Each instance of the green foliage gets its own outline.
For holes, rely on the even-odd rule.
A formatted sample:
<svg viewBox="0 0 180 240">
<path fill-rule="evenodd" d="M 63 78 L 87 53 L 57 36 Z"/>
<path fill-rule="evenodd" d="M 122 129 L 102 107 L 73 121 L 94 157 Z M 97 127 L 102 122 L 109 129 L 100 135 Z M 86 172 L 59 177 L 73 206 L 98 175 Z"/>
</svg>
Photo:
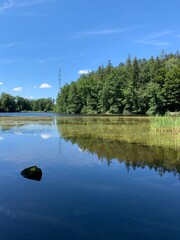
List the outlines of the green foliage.
<svg viewBox="0 0 180 240">
<path fill-rule="evenodd" d="M 164 92 L 164 96 L 166 100 L 166 106 L 169 111 L 176 111 L 180 109 L 180 66 L 176 65 L 174 65 L 167 73 L 165 78 L 165 82 L 163 90 Z"/>
<path fill-rule="evenodd" d="M 51 98 L 42 98 L 35 100 L 31 100 L 31 107 L 33 111 L 53 111 L 54 105 L 54 100 Z"/>
<path fill-rule="evenodd" d="M 147 85 L 146 90 L 145 89 L 148 102 L 149 108 L 147 112 L 148 114 L 152 115 L 161 114 L 159 115 L 164 115 L 165 111 L 164 101 L 162 93 L 162 90 L 159 84 L 153 82 L 149 82 Z"/>
<path fill-rule="evenodd" d="M 178 117 L 165 116 L 161 117 L 152 117 L 151 122 L 151 128 L 152 128 L 159 131 L 163 131 L 180 132 L 180 118 Z"/>
<path fill-rule="evenodd" d="M 31 100 L 18 96 L 15 97 L 10 95 L 11 94 L 3 93 L 0 96 L 0 112 L 12 112 L 31 111 L 53 111 L 54 109 L 54 100 L 51 98 L 43 98 L 35 100 Z"/>
<path fill-rule="evenodd" d="M 178 52 L 175 54 L 165 54 L 163 51 L 160 56 L 154 59 L 152 56 L 149 60 L 128 57 L 126 63 L 120 63 L 117 67 L 113 67 L 112 63 L 109 61 L 106 67 L 100 66 L 97 71 L 82 76 L 75 82 L 73 82 L 62 87 L 57 97 L 56 103 L 56 111 L 60 113 L 76 114 L 77 113 L 85 113 L 89 114 L 94 113 L 109 113 L 118 114 L 123 113 L 142 114 L 163 115 L 168 111 L 180 111 L 180 56 Z"/>
<path fill-rule="evenodd" d="M 14 112 L 15 110 L 15 98 L 9 94 L 3 93 L 2 93 L 0 97 L 0 111 L 3 112 Z"/>
</svg>

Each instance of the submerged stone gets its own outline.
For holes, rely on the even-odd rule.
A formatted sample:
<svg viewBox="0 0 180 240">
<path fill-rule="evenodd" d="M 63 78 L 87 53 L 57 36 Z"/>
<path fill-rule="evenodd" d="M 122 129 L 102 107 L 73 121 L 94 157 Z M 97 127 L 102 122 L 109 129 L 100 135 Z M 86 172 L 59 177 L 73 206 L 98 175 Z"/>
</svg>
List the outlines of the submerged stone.
<svg viewBox="0 0 180 240">
<path fill-rule="evenodd" d="M 21 171 L 21 175 L 26 178 L 29 179 L 33 180 L 40 181 L 42 177 L 42 170 L 36 166 L 32 166 L 30 167 L 29 167 Z"/>
</svg>

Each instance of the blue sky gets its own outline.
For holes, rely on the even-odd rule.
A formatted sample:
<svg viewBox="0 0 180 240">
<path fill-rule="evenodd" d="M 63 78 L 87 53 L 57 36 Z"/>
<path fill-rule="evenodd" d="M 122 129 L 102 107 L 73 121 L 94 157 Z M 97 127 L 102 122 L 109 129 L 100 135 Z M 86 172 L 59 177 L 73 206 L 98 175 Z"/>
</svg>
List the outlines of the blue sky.
<svg viewBox="0 0 180 240">
<path fill-rule="evenodd" d="M 97 69 L 101 64 L 106 65 L 110 59 L 114 66 L 125 61 L 129 54 L 133 57 L 144 58 L 148 58 L 152 55 L 157 57 L 163 49 L 167 53 L 174 52 L 179 49 L 180 43 L 180 0 L 84 0 L 0 0 L 0 93 L 5 92 L 15 96 L 18 95 L 23 97 L 32 98 L 51 97 L 56 98 L 58 90 L 58 69 L 61 68 L 61 85 L 77 80 L 80 74 Z"/>
</svg>

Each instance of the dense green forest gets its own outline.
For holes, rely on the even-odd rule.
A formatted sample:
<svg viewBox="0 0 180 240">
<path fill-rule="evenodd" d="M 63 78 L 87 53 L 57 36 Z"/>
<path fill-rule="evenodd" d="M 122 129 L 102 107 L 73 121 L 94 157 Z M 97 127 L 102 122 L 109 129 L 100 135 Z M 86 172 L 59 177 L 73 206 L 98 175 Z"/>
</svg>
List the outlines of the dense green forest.
<svg viewBox="0 0 180 240">
<path fill-rule="evenodd" d="M 95 71 L 91 72 L 87 75 L 83 75 L 75 82 L 71 82 L 70 84 L 66 84 L 61 88 L 56 101 L 56 110 L 58 113 L 69 114 L 79 114 L 110 113 L 115 114 L 122 113 L 129 114 L 127 113 L 140 114 L 158 114 L 162 115 L 168 111 L 180 111 L 180 56 L 179 52 L 168 54 L 162 52 L 157 58 L 152 57 L 149 59 L 140 59 L 128 57 L 125 63 L 120 63 L 118 66 L 114 67 L 110 60 L 106 66 L 101 66 Z"/>
<path fill-rule="evenodd" d="M 6 93 L 2 93 L 0 96 L 0 112 L 12 112 L 31 111 L 53 111 L 54 109 L 54 100 L 51 98 L 41 98 L 36 100 L 32 100 L 28 99 L 18 96 L 15 97 L 11 95 Z"/>
</svg>

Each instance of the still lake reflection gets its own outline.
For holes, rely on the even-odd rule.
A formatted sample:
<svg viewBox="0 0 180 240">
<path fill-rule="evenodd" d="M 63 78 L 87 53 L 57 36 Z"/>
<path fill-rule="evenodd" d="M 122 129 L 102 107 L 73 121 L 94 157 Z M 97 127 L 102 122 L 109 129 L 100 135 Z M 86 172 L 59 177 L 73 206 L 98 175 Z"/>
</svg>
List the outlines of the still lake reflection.
<svg viewBox="0 0 180 240">
<path fill-rule="evenodd" d="M 0 117 L 0 193 L 0 239 L 13 240 L 19 239 L 28 240 L 55 240 L 59 239 L 66 240 L 117 240 L 152 239 L 175 240 L 180 238 L 180 186 L 179 175 L 180 171 L 179 154 L 179 147 L 175 146 L 163 147 L 163 145 L 155 146 L 153 135 L 152 146 L 148 142 L 152 137 L 149 131 L 149 123 L 145 120 L 140 122 L 141 128 L 136 128 L 140 121 L 135 119 L 124 120 L 105 118 L 61 118 L 56 116 L 41 118 L 10 118 Z M 22 170 L 31 166 L 38 166 L 43 172 L 41 181 L 34 181 L 21 177 Z"/>
</svg>

